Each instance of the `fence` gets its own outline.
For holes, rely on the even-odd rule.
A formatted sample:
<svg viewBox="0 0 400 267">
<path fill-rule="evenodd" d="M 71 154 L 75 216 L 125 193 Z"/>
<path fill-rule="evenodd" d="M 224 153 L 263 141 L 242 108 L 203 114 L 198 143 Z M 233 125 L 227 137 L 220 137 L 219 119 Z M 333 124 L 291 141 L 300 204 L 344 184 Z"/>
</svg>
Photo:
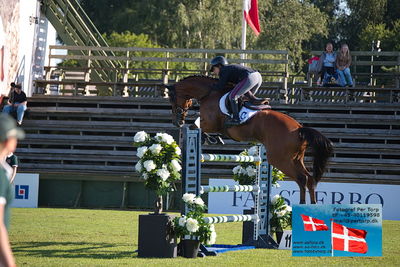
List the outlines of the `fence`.
<svg viewBox="0 0 400 267">
<path fill-rule="evenodd" d="M 165 83 L 172 82 L 189 75 L 202 75 L 209 74 L 209 62 L 211 58 L 217 55 L 225 55 L 230 63 L 240 63 L 251 64 L 252 67 L 259 69 L 265 81 L 269 81 L 273 85 L 278 86 L 284 90 L 287 88 L 288 76 L 288 52 L 276 50 L 245 50 L 209 49 L 144 48 L 134 47 L 127 48 L 115 47 L 72 46 L 50 46 L 49 59 L 48 65 L 45 69 L 45 80 L 38 80 L 38 84 L 45 87 L 45 93 L 50 94 L 50 85 L 58 83 L 52 82 L 52 78 L 57 77 L 58 82 L 69 82 L 69 80 L 64 78 L 69 71 L 80 71 L 82 78 L 81 82 L 94 82 L 91 78 L 91 73 L 95 71 L 98 73 L 106 73 L 105 77 L 112 77 L 105 83 L 123 83 L 136 82 L 144 80 L 155 80 Z M 51 59 L 68 60 L 76 60 L 79 67 L 55 66 L 50 65 Z M 116 67 L 100 67 L 97 63 L 103 61 L 114 62 Z M 126 87 L 122 94 L 128 96 Z M 107 91 L 100 93 L 105 95 L 111 93 Z M 115 55 L 102 55 L 111 52 Z M 119 94 L 111 89 L 113 95 Z M 66 55 L 59 52 L 61 51 L 67 51 Z M 84 86 L 88 86 L 91 84 L 80 84 Z"/>
</svg>

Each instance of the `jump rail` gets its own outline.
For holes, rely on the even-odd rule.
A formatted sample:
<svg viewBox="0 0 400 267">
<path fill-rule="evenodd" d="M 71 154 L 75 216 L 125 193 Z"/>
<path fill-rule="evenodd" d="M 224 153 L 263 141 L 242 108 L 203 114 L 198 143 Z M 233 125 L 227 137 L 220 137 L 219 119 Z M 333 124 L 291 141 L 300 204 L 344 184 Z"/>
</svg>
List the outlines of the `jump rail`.
<svg viewBox="0 0 400 267">
<path fill-rule="evenodd" d="M 259 219 L 257 215 L 233 215 L 229 216 L 220 216 L 204 217 L 205 222 L 213 224 L 214 223 L 220 223 L 235 222 L 254 221 L 260 220 Z"/>
<path fill-rule="evenodd" d="M 260 157 L 239 155 L 219 154 L 201 154 L 201 160 L 202 162 L 209 161 L 228 162 L 255 162 L 256 164 L 260 164 L 262 160 L 261 159 Z"/>
<path fill-rule="evenodd" d="M 257 195 L 260 191 L 260 187 L 257 185 L 234 185 L 232 186 L 226 185 L 224 186 L 201 186 L 200 188 L 200 192 L 198 193 L 202 194 L 210 192 L 250 192 L 257 193 Z"/>
</svg>

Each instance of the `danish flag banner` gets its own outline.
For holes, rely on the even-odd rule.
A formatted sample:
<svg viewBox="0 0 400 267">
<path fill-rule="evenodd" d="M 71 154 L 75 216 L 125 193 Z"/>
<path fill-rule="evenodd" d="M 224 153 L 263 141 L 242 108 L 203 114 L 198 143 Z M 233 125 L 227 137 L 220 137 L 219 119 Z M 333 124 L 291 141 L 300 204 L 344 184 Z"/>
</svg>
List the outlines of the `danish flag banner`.
<svg viewBox="0 0 400 267">
<path fill-rule="evenodd" d="M 308 257 L 313 256 L 319 257 L 323 256 L 328 257 L 361 257 L 382 256 L 382 204 L 348 204 L 300 205 L 294 204 L 292 207 L 292 235 L 291 242 L 292 256 Z"/>
<path fill-rule="evenodd" d="M 303 222 L 305 231 L 327 231 L 328 229 L 328 227 L 323 220 L 321 220 L 302 214 L 301 215 Z"/>
<path fill-rule="evenodd" d="M 248 25 L 249 25 L 257 36 L 259 35 L 261 31 L 259 22 L 258 9 L 258 5 L 257 0 L 243 0 L 245 1 L 244 10 L 244 16 Z"/>
<path fill-rule="evenodd" d="M 333 250 L 338 250 L 351 252 L 362 253 L 364 254 L 368 252 L 368 246 L 366 241 L 366 237 L 367 233 L 365 230 L 361 230 L 347 227 L 343 225 L 332 222 L 332 246 Z"/>
</svg>

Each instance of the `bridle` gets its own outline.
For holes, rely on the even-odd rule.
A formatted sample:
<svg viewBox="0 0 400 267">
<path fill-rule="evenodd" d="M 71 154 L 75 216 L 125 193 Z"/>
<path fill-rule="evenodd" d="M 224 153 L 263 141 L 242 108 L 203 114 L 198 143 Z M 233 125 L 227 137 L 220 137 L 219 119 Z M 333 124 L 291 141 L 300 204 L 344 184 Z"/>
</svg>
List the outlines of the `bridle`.
<svg viewBox="0 0 400 267">
<path fill-rule="evenodd" d="M 171 85 L 173 86 L 167 86 L 167 87 L 169 90 L 169 97 L 170 101 L 173 105 L 175 108 L 176 109 L 172 112 L 176 115 L 176 123 L 179 124 L 178 121 L 183 121 L 185 118 L 189 108 L 184 108 L 177 105 L 177 97 L 176 93 L 175 86 Z"/>
</svg>

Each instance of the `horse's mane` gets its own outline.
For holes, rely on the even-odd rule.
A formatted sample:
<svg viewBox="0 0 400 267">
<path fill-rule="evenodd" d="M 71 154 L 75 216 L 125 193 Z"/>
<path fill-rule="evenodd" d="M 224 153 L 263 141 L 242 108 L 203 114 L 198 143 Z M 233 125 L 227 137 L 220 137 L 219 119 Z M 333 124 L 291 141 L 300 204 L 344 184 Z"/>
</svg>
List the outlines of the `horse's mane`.
<svg viewBox="0 0 400 267">
<path fill-rule="evenodd" d="M 193 78 L 205 78 L 211 80 L 218 81 L 219 79 L 214 77 L 203 75 L 190 75 L 192 76 L 188 76 L 180 80 L 181 81 L 182 81 Z"/>
</svg>

